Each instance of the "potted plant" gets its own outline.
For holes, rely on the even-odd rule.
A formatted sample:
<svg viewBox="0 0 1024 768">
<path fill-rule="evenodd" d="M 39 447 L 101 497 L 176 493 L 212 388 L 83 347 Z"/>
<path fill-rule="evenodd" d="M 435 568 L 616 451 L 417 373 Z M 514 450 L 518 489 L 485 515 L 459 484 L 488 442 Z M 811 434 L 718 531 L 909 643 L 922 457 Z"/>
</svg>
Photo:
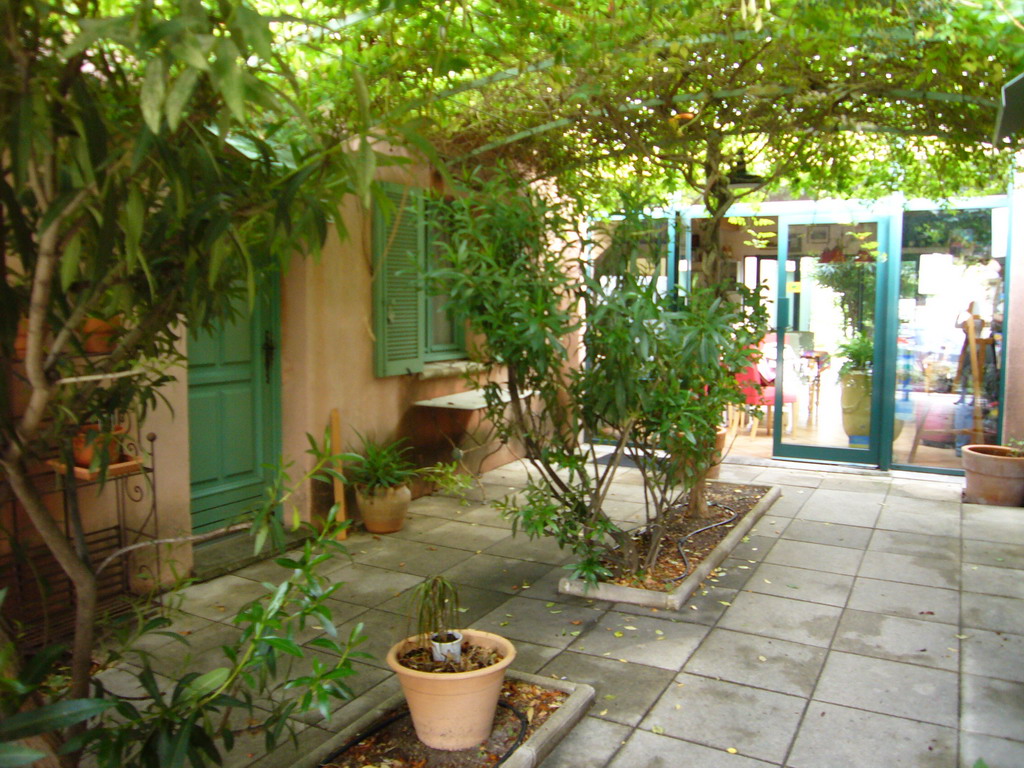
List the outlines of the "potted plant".
<svg viewBox="0 0 1024 768">
<path fill-rule="evenodd" d="M 861 332 L 839 346 L 837 352 L 840 357 L 845 359 L 839 371 L 839 379 L 841 387 L 841 403 L 843 418 L 843 426 L 852 444 L 866 443 L 871 430 L 872 373 L 874 350 L 873 339 L 865 333 Z"/>
<path fill-rule="evenodd" d="M 1024 440 L 1010 439 L 1006 445 L 965 445 L 962 450 L 962 460 L 965 473 L 964 501 L 970 503 L 1010 506 L 1024 506 Z"/>
<path fill-rule="evenodd" d="M 456 587 L 442 576 L 433 576 L 412 591 L 413 609 L 417 632 L 392 646 L 386 657 L 387 664 L 398 675 L 418 739 L 431 748 L 451 751 L 469 749 L 486 741 L 492 731 L 494 716 L 506 670 L 517 654 L 512 643 L 499 635 L 472 629 L 453 629 L 458 625 L 459 607 Z M 448 636 L 461 636 L 460 650 L 459 660 L 443 648 Z"/>
<path fill-rule="evenodd" d="M 357 504 L 367 531 L 382 534 L 396 532 L 403 527 L 412 497 L 408 482 L 422 473 L 407 456 L 410 450 L 403 438 L 386 444 L 378 442 L 360 434 L 361 452 L 343 454 L 347 481 L 354 485 Z"/>
</svg>

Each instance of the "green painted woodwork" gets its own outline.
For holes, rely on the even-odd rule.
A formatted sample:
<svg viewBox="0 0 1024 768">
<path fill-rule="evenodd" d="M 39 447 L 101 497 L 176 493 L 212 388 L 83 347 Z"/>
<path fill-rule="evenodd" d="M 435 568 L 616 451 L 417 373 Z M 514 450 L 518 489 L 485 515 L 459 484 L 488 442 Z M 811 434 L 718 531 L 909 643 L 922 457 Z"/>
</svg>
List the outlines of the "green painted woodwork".
<svg viewBox="0 0 1024 768">
<path fill-rule="evenodd" d="M 418 372 L 423 369 L 425 344 L 424 289 L 418 271 L 423 268 L 425 257 L 424 202 L 422 190 L 384 183 L 381 194 L 391 205 L 374 204 L 372 234 L 373 274 L 373 315 L 375 336 L 375 375 L 382 377 Z"/>
<path fill-rule="evenodd" d="M 193 531 L 199 533 L 226 525 L 239 514 L 249 509 L 263 497 L 268 479 L 267 466 L 274 463 L 279 443 L 279 356 L 276 349 L 269 361 L 264 346 L 267 341 L 277 345 L 276 302 L 267 297 L 276 295 L 276 289 L 267 291 L 252 314 L 239 317 L 213 332 L 189 337 L 189 451 Z"/>
</svg>

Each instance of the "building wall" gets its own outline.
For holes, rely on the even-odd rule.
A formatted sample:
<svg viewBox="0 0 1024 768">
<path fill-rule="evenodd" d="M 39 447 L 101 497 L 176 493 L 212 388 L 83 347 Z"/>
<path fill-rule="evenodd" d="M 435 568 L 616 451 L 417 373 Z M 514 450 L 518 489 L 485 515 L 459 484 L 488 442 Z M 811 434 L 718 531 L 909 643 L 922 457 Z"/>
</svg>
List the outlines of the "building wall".
<svg viewBox="0 0 1024 768">
<path fill-rule="evenodd" d="M 371 216 L 358 200 L 350 196 L 339 212 L 347 237 L 343 239 L 333 229 L 320 258 L 294 259 L 282 284 L 282 353 L 283 453 L 296 460 L 307 447 L 306 433 L 322 437 L 333 408 L 338 408 L 342 427 L 342 449 L 357 449 L 359 433 L 380 441 L 406 437 L 422 465 L 449 458 L 451 443 L 476 427 L 477 437 L 488 437 L 486 424 L 481 428 L 474 413 L 416 407 L 415 401 L 466 391 L 468 386 L 461 372 L 466 365 L 430 365 L 423 373 L 377 378 L 374 374 L 374 346 L 372 296 Z M 431 181 L 428 171 L 394 168 L 382 170 L 379 180 L 426 187 Z M 484 470 L 508 462 L 513 455 L 504 448 L 488 455 L 494 446 L 467 454 L 465 464 L 475 471 L 485 454 Z M 310 501 L 300 496 L 300 507 L 309 515 Z"/>
<path fill-rule="evenodd" d="M 1003 415 L 1003 439 L 1024 439 L 1024 216 L 1021 212 L 1024 208 L 1024 171 L 1016 174 L 1012 194 L 1009 281 L 1007 289 L 1007 301 L 1008 313 L 1006 325 L 1008 345 L 1005 357 L 1006 364 Z"/>
</svg>

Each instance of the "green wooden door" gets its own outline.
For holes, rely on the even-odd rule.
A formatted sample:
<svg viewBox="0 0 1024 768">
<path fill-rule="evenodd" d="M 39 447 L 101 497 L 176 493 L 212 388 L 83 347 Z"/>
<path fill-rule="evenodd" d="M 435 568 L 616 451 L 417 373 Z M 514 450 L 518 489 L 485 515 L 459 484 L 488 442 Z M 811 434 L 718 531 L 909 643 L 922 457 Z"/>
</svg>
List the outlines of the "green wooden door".
<svg viewBox="0 0 1024 768">
<path fill-rule="evenodd" d="M 198 533 L 222 527 L 263 498 L 268 477 L 267 464 L 274 464 L 279 442 L 279 387 L 277 309 L 276 290 L 268 290 L 252 314 L 223 325 L 216 332 L 190 337 L 188 346 L 191 501 L 193 531 Z"/>
</svg>

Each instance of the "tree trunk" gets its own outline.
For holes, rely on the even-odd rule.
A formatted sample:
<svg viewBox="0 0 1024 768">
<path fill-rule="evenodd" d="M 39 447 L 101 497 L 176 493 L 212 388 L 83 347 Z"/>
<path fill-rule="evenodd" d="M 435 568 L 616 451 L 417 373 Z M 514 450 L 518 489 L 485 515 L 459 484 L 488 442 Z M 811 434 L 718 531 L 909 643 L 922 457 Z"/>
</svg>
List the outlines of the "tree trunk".
<svg viewBox="0 0 1024 768">
<path fill-rule="evenodd" d="M 690 516 L 704 519 L 712 517 L 707 500 L 707 488 L 706 473 L 703 473 L 695 482 L 690 492 L 689 501 L 689 512 Z"/>
<path fill-rule="evenodd" d="M 22 459 L 11 461 L 6 458 L 0 463 L 17 499 L 21 504 L 34 527 L 71 581 L 75 591 L 75 620 L 69 698 L 84 698 L 88 695 L 95 629 L 97 597 L 97 579 L 91 568 L 78 556 L 73 547 L 54 520 L 28 475 Z"/>
</svg>

